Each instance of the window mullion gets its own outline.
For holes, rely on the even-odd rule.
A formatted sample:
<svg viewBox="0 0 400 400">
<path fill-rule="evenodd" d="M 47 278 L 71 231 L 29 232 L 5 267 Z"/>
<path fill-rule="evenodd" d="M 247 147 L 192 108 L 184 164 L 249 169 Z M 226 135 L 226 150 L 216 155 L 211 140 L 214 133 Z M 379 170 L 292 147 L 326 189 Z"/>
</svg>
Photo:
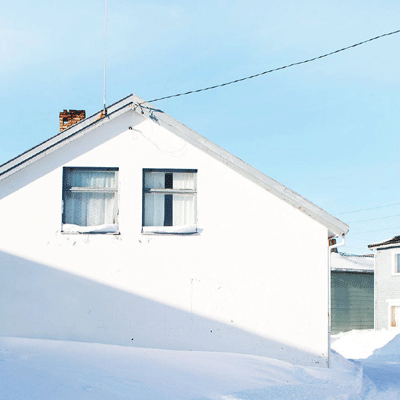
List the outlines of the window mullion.
<svg viewBox="0 0 400 400">
<path fill-rule="evenodd" d="M 188 194 L 188 195 L 197 193 L 196 192 L 196 190 L 192 189 L 157 189 L 148 188 L 144 189 L 145 194 L 146 193 L 150 193 L 167 194 Z"/>
<path fill-rule="evenodd" d="M 112 193 L 116 193 L 117 191 L 117 189 L 109 188 L 102 188 L 84 187 L 73 187 L 65 189 L 64 190 L 64 191 L 69 192 L 99 192 Z"/>
</svg>

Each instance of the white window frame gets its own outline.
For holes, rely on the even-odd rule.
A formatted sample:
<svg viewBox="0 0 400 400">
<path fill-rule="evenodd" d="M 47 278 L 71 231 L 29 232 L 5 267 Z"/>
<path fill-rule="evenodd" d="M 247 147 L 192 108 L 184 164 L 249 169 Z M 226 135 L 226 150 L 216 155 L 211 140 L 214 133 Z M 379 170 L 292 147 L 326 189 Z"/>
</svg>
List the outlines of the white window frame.
<svg viewBox="0 0 400 400">
<path fill-rule="evenodd" d="M 118 217 L 119 213 L 118 206 L 118 195 L 119 167 L 82 167 L 66 166 L 63 167 L 62 182 L 62 224 L 61 233 L 66 234 L 119 234 L 119 228 Z M 101 192 L 114 193 L 114 202 L 115 200 L 113 220 L 114 222 L 113 226 L 105 225 L 99 225 L 98 227 L 76 226 L 73 225 L 71 229 L 65 229 L 65 218 L 64 195 L 69 192 L 79 192 L 88 193 Z M 107 171 L 111 171 L 115 173 L 115 181 L 116 183 L 115 188 L 110 188 L 76 187 L 67 187 L 65 180 L 66 175 L 64 171 L 71 170 L 94 172 L 98 171 L 102 172 Z"/>
<path fill-rule="evenodd" d="M 142 178 L 142 234 L 186 235 L 196 234 L 198 232 L 197 225 L 197 177 L 198 169 L 170 169 L 166 168 L 162 169 L 158 168 L 144 168 Z M 194 226 L 145 226 L 145 193 L 174 194 L 181 194 L 192 195 L 194 200 Z M 150 172 L 175 173 L 191 173 L 195 175 L 194 184 L 194 189 L 146 189 L 145 184 L 145 175 Z"/>
<path fill-rule="evenodd" d="M 398 257 L 400 257 L 400 250 L 396 250 L 393 254 L 392 263 L 392 275 L 395 275 L 400 276 L 400 271 L 399 273 L 400 266 L 398 262 Z"/>
</svg>

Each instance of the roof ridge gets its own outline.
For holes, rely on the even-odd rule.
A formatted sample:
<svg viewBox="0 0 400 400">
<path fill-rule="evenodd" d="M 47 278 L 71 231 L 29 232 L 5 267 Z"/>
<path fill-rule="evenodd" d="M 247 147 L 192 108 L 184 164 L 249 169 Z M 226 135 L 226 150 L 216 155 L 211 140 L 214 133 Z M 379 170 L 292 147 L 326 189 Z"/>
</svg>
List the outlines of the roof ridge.
<svg viewBox="0 0 400 400">
<path fill-rule="evenodd" d="M 348 231 L 349 226 L 302 196 L 276 181 L 188 127 L 134 94 L 131 94 L 114 103 L 106 109 L 110 112 L 102 119 L 96 118 L 102 111 L 98 112 L 50 138 L 0 166 L 0 181 L 67 143 L 83 135 L 88 131 L 109 121 L 130 110 L 136 113 L 139 106 L 142 115 L 163 127 L 226 165 L 240 174 L 286 202 L 323 225 L 335 236 L 345 235 Z"/>
</svg>

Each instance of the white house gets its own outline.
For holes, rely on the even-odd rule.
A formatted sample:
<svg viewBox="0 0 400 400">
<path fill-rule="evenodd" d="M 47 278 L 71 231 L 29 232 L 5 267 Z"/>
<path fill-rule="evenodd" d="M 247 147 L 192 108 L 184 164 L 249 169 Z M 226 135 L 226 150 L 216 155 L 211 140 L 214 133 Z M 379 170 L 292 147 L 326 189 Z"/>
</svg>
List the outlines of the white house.
<svg viewBox="0 0 400 400">
<path fill-rule="evenodd" d="M 329 350 L 329 240 L 342 236 L 348 231 L 348 226 L 292 191 L 258 171 L 136 96 L 131 95 L 110 106 L 105 117 L 98 113 L 72 126 L 0 167 L 0 335 L 84 341 L 153 348 L 234 352 L 273 357 L 299 364 L 327 366 Z"/>
<path fill-rule="evenodd" d="M 369 248 L 375 251 L 374 257 L 375 263 L 374 293 L 375 303 L 374 307 L 375 313 L 375 329 L 400 329 L 400 236 L 396 236 L 383 242 L 368 245 Z"/>
</svg>

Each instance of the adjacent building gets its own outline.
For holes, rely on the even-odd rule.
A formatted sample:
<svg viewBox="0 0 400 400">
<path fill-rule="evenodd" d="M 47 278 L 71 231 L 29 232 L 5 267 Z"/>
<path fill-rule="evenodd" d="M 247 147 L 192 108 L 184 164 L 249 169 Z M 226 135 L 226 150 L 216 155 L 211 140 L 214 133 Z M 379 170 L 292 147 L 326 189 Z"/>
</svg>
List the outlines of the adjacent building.
<svg viewBox="0 0 400 400">
<path fill-rule="evenodd" d="M 331 253 L 331 332 L 336 333 L 348 331 L 354 329 L 374 329 L 374 260 L 373 255 L 351 255 L 343 253 Z"/>
<path fill-rule="evenodd" d="M 400 329 L 400 236 L 396 236 L 380 243 L 371 244 L 367 247 L 375 251 L 375 329 Z"/>
</svg>

